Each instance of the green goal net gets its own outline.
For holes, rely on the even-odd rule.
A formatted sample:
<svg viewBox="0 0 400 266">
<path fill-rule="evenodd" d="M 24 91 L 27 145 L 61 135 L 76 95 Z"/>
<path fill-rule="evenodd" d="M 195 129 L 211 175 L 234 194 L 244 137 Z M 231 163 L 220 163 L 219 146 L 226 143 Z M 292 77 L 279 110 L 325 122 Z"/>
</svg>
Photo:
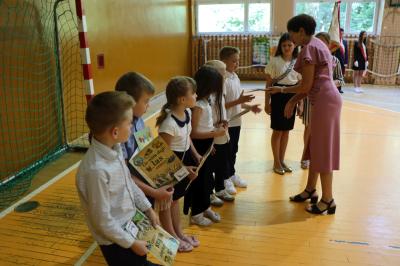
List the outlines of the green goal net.
<svg viewBox="0 0 400 266">
<path fill-rule="evenodd" d="M 77 22 L 73 0 L 0 0 L 0 210 L 18 198 L 29 189 L 33 176 L 41 167 L 61 154 L 69 147 L 86 147 L 88 142 L 85 138 L 87 131 L 84 121 L 84 112 L 86 105 L 78 35 Z"/>
</svg>

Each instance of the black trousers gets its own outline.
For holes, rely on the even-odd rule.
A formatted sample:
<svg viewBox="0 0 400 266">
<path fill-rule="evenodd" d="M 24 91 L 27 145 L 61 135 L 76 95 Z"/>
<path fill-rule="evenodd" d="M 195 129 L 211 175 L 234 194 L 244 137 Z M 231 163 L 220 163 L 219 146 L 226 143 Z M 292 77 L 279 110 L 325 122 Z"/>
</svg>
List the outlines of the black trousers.
<svg viewBox="0 0 400 266">
<path fill-rule="evenodd" d="M 116 244 L 109 245 L 100 245 L 101 251 L 108 265 L 111 266 L 153 266 L 159 265 L 160 264 L 155 264 L 147 260 L 147 256 L 140 256 L 134 253 L 130 248 L 126 249 Z"/>
<path fill-rule="evenodd" d="M 212 175 L 212 158 L 213 157 L 209 156 L 200 169 L 197 178 L 192 182 L 187 191 L 185 197 L 183 210 L 184 214 L 188 214 L 190 208 L 192 216 L 199 214 L 203 212 L 210 207 L 210 193 L 209 189 L 213 178 Z M 200 155 L 203 155 L 208 149 L 211 146 L 213 139 L 192 139 L 193 143 L 196 149 Z"/>
<path fill-rule="evenodd" d="M 229 176 L 231 176 L 235 174 L 236 173 L 235 168 L 236 159 L 236 155 L 238 151 L 238 146 L 240 135 L 240 133 L 241 127 L 239 126 L 235 127 L 229 127 L 230 143 L 231 150 L 230 155 L 230 167 Z"/>
<path fill-rule="evenodd" d="M 229 142 L 225 144 L 215 144 L 214 147 L 216 151 L 215 155 L 212 157 L 213 167 L 213 171 L 215 175 L 215 178 L 212 183 L 210 194 L 212 194 L 213 189 L 215 188 L 215 191 L 218 192 L 224 189 L 225 189 L 224 182 L 224 180 L 228 179 L 231 175 L 231 168 L 230 164 L 231 156 L 231 145 Z"/>
</svg>

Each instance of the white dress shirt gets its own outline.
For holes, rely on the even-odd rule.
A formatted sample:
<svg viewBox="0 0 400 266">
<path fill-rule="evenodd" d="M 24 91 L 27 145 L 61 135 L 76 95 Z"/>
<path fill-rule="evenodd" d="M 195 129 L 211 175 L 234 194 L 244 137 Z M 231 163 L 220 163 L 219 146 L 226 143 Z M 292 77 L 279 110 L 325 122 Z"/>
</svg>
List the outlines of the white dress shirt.
<svg viewBox="0 0 400 266">
<path fill-rule="evenodd" d="M 226 74 L 227 76 L 225 82 L 225 86 L 224 90 L 226 94 L 225 97 L 225 102 L 228 103 L 236 100 L 239 98 L 242 91 L 241 87 L 240 80 L 236 73 L 232 72 L 227 72 Z M 242 106 L 241 108 L 241 104 L 237 104 L 237 105 L 227 109 L 227 116 L 228 120 L 237 114 L 241 112 Z M 241 126 L 241 117 L 238 118 L 233 120 L 229 122 L 229 127 L 234 127 Z"/>
<path fill-rule="evenodd" d="M 92 142 L 79 167 L 76 177 L 76 185 L 81 203 L 90 232 L 99 245 L 109 245 L 115 243 L 122 247 L 127 248 L 131 247 L 135 240 L 128 232 L 123 229 L 123 225 L 133 217 L 137 208 L 144 212 L 152 206 L 143 193 L 132 180 L 131 175 L 127 167 L 119 144 L 115 145 L 112 149 L 93 138 Z"/>
</svg>

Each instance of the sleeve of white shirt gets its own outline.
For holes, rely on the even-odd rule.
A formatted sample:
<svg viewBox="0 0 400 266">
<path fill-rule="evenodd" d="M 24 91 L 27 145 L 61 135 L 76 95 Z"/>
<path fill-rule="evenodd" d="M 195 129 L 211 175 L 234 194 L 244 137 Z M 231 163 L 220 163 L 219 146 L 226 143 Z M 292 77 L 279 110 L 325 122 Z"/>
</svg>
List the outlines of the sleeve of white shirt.
<svg viewBox="0 0 400 266">
<path fill-rule="evenodd" d="M 166 133 L 172 136 L 175 136 L 175 130 L 174 126 L 170 123 L 169 118 L 166 118 L 160 126 L 159 129 L 159 133 Z"/>
<path fill-rule="evenodd" d="M 272 57 L 270 61 L 265 68 L 265 73 L 270 75 L 272 79 L 273 78 L 276 76 L 275 66 L 274 65 L 274 61 Z"/>
<path fill-rule="evenodd" d="M 147 211 L 148 209 L 152 207 L 151 204 L 145 195 L 133 181 L 131 178 L 131 186 L 134 194 L 135 204 L 137 208 L 143 212 Z"/>
<path fill-rule="evenodd" d="M 87 198 L 89 207 L 88 208 L 88 214 L 92 223 L 96 230 L 106 237 L 110 241 L 119 245 L 125 248 L 130 248 L 135 240 L 130 234 L 123 229 L 118 221 L 111 215 L 110 198 L 107 178 L 104 172 L 99 170 L 100 171 L 90 171 L 87 177 Z"/>
</svg>

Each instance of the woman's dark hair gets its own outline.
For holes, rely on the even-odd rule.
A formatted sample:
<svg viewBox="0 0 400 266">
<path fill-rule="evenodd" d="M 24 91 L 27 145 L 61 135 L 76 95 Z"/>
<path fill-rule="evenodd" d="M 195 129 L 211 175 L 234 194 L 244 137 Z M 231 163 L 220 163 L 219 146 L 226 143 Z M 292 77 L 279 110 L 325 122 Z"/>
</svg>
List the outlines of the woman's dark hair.
<svg viewBox="0 0 400 266">
<path fill-rule="evenodd" d="M 191 87 L 195 93 L 196 89 L 196 82 L 192 78 L 184 76 L 178 76 L 171 79 L 167 85 L 166 89 L 166 93 L 167 102 L 162 108 L 159 115 L 156 120 L 156 126 L 160 126 L 162 122 L 166 119 L 168 114 L 166 110 L 178 104 L 178 98 L 186 96 Z"/>
<path fill-rule="evenodd" d="M 363 34 L 367 32 L 366 31 L 362 31 L 359 33 L 358 42 L 358 46 L 361 47 L 363 42 L 364 44 L 365 46 L 366 44 L 366 37 L 363 41 L 362 38 Z"/>
<path fill-rule="evenodd" d="M 300 28 L 303 28 L 306 34 L 309 35 L 313 35 L 315 32 L 316 26 L 316 22 L 313 17 L 306 14 L 300 14 L 290 19 L 287 24 L 287 30 L 290 31 L 295 32 L 299 32 Z"/>
<path fill-rule="evenodd" d="M 290 37 L 289 33 L 285 33 L 280 37 L 279 42 L 277 48 L 277 49 L 274 56 L 276 57 L 281 56 L 283 55 L 282 46 L 283 42 L 288 41 L 292 42 L 290 38 Z M 296 46 L 293 51 L 292 56 L 294 58 L 296 58 L 298 54 L 298 49 Z"/>
<path fill-rule="evenodd" d="M 195 74 L 194 79 L 197 85 L 197 100 L 208 100 L 213 93 L 215 96 L 215 107 L 217 111 L 218 119 L 220 121 L 214 121 L 218 123 L 222 121 L 222 113 L 221 106 L 223 90 L 224 80 L 223 76 L 215 68 L 208 66 L 202 66 Z"/>
</svg>

